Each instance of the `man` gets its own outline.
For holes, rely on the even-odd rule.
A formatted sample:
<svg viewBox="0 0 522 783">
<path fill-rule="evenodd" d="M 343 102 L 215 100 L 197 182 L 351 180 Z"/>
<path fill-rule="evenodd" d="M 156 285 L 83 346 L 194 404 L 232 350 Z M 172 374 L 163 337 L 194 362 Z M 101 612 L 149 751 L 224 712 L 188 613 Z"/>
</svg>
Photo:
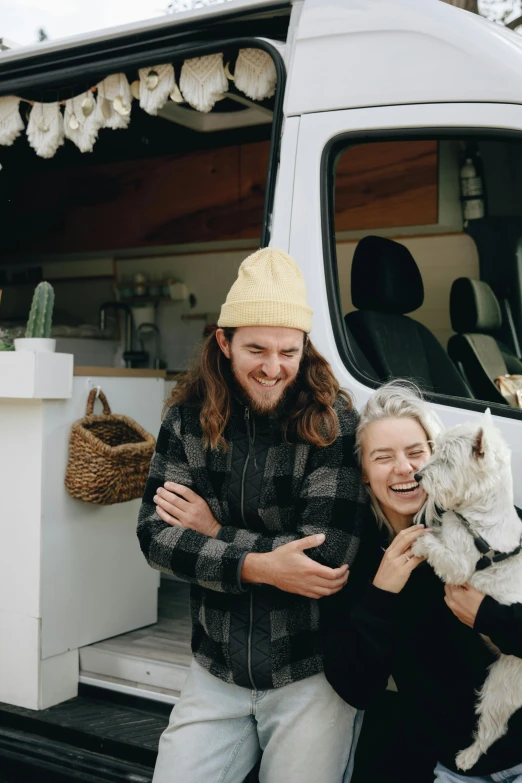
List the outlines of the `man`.
<svg viewBox="0 0 522 783">
<path fill-rule="evenodd" d="M 241 783 L 262 753 L 260 781 L 298 783 L 339 783 L 350 775 L 356 711 L 341 700 L 325 680 L 320 646 L 317 598 L 339 591 L 346 583 L 348 565 L 355 556 L 364 508 L 364 495 L 353 451 L 357 417 L 346 394 L 341 392 L 328 364 L 308 340 L 312 317 L 301 272 L 290 255 L 267 247 L 246 258 L 221 310 L 217 333 L 209 336 L 194 366 L 174 389 L 157 443 L 139 517 L 138 534 L 143 553 L 151 565 L 191 582 L 192 647 L 195 659 L 182 694 L 161 741 L 153 783 Z"/>
</svg>

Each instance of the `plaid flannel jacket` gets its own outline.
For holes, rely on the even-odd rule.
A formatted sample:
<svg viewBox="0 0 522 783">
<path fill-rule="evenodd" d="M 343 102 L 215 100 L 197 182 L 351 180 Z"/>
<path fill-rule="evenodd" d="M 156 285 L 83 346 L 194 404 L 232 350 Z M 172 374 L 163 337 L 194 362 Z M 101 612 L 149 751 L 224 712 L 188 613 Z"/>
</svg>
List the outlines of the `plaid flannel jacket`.
<svg viewBox="0 0 522 783">
<path fill-rule="evenodd" d="M 340 425 L 340 435 L 332 445 L 320 448 L 305 444 L 284 443 L 280 423 L 274 422 L 272 442 L 267 454 L 259 501 L 258 513 L 266 529 L 261 533 L 236 527 L 231 520 L 227 500 L 228 485 L 230 481 L 232 449 L 212 451 L 204 447 L 199 419 L 199 407 L 185 404 L 169 408 L 161 427 L 139 515 L 137 533 L 142 551 L 152 567 L 175 575 L 191 583 L 192 650 L 198 662 L 214 675 L 227 682 L 233 682 L 229 645 L 230 617 L 244 597 L 245 588 L 269 590 L 271 640 L 270 652 L 273 687 L 279 687 L 315 674 L 323 670 L 319 636 L 319 610 L 317 601 L 264 586 L 242 585 L 238 577 L 245 553 L 270 551 L 286 543 L 319 532 L 327 534 L 323 545 L 306 551 L 311 558 L 332 567 L 353 562 L 359 543 L 359 533 L 366 506 L 366 496 L 354 455 L 354 439 L 358 416 L 356 410 L 346 411 L 346 402 L 339 397 L 335 406 Z M 169 480 L 188 486 L 204 499 L 223 528 L 216 539 L 193 530 L 169 526 L 156 514 L 153 498 L 157 489 Z"/>
</svg>

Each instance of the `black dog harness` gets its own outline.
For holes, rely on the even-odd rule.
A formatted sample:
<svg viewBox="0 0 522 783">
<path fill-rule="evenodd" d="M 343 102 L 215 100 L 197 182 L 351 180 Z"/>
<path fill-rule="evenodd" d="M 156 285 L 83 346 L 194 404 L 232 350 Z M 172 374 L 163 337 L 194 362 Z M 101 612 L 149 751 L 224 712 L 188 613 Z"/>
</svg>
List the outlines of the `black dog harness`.
<svg viewBox="0 0 522 783">
<path fill-rule="evenodd" d="M 481 536 L 476 535 L 471 529 L 471 525 L 466 518 L 456 511 L 453 511 L 456 517 L 461 521 L 468 531 L 473 539 L 474 544 L 480 555 L 480 557 L 476 565 L 476 570 L 483 570 L 495 563 L 501 562 L 507 559 L 517 555 L 522 551 L 522 537 L 518 546 L 513 550 L 507 553 L 492 549 L 485 539 Z M 522 511 L 515 506 L 518 517 L 522 520 Z M 443 509 L 436 508 L 437 514 L 444 513 Z"/>
</svg>

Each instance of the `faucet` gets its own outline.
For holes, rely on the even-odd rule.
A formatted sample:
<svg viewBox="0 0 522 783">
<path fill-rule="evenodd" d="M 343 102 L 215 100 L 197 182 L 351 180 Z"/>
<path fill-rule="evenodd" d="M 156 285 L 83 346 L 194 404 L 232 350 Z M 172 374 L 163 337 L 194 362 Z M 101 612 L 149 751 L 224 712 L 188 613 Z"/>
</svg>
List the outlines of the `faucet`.
<svg viewBox="0 0 522 783">
<path fill-rule="evenodd" d="M 124 356 L 132 351 L 133 335 L 133 318 L 131 309 L 128 304 L 116 301 L 108 301 L 101 304 L 99 310 L 99 326 L 102 333 L 105 329 L 105 315 L 107 310 L 111 309 L 124 311 L 126 315 L 125 321 L 124 342 Z M 130 363 L 127 359 L 125 362 L 126 366 L 130 366 Z"/>
</svg>

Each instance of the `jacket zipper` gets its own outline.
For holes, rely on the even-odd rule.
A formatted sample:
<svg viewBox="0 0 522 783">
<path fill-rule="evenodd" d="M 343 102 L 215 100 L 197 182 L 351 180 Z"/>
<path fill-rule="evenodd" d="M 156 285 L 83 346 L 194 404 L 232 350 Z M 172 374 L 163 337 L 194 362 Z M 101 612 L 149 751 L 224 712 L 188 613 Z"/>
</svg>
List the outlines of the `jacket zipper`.
<svg viewBox="0 0 522 783">
<path fill-rule="evenodd" d="M 253 589 L 251 586 L 250 591 L 249 620 L 249 627 L 247 641 L 247 664 L 249 680 L 253 690 L 257 690 L 253 677 L 252 668 L 252 646 L 253 624 Z M 241 490 L 241 516 L 244 527 L 246 528 L 246 522 L 244 514 L 244 505 L 245 485 L 246 473 L 250 456 L 250 437 L 249 420 L 250 418 L 249 409 L 245 406 L 245 417 L 247 429 L 247 435 L 249 448 L 246 457 L 242 475 Z M 253 420 L 253 436 L 252 443 L 255 443 L 255 420 Z"/>
</svg>

